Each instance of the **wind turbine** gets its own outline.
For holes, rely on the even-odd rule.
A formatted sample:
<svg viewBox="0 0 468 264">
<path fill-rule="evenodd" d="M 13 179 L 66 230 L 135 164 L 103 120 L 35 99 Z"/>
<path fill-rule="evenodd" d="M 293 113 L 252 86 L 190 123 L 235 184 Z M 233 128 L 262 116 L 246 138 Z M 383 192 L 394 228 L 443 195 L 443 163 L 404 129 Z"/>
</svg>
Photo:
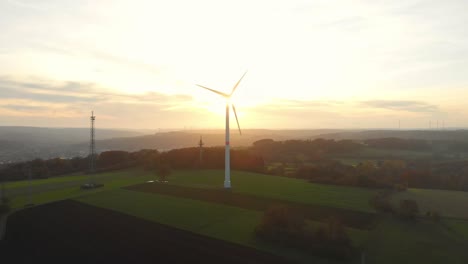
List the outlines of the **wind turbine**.
<svg viewBox="0 0 468 264">
<path fill-rule="evenodd" d="M 247 72 L 245 72 L 232 89 L 231 93 L 227 94 L 201 85 L 196 85 L 205 89 L 215 93 L 225 98 L 226 100 L 226 113 L 225 136 L 225 172 L 224 189 L 231 189 L 230 172 L 230 140 L 229 119 L 230 109 L 229 104 L 230 104 L 229 100 L 237 88 L 239 84 Z M 236 120 L 238 128 L 240 135 L 242 135 L 235 107 L 234 104 L 231 104 Z"/>
</svg>

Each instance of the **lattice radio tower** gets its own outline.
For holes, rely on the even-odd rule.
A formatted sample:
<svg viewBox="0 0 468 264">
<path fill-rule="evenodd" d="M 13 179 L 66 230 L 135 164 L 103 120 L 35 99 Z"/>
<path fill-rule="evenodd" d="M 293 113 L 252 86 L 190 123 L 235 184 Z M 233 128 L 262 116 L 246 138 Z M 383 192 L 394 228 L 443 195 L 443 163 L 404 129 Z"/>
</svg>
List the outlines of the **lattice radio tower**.
<svg viewBox="0 0 468 264">
<path fill-rule="evenodd" d="M 201 166 L 203 159 L 203 146 L 204 144 L 202 140 L 202 136 L 200 136 L 199 147 L 199 162 Z"/>
<path fill-rule="evenodd" d="M 90 118 L 90 122 L 91 126 L 90 131 L 90 141 L 89 160 L 89 173 L 92 174 L 95 172 L 95 159 L 96 155 L 95 146 L 95 129 L 94 125 L 95 121 L 94 111 L 92 111 L 92 114 Z"/>
</svg>

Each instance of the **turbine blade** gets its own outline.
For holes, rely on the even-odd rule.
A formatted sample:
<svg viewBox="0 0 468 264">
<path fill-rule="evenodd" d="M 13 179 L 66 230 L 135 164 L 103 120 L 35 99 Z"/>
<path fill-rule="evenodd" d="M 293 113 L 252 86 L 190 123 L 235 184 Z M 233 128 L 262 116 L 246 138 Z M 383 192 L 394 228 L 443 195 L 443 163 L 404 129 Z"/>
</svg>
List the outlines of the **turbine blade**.
<svg viewBox="0 0 468 264">
<path fill-rule="evenodd" d="M 247 72 L 248 71 L 246 71 L 239 80 L 233 88 L 232 91 L 229 96 L 230 96 L 234 93 L 242 79 L 243 79 Z"/>
<path fill-rule="evenodd" d="M 200 87 L 208 90 L 220 95 L 224 97 L 229 97 L 229 95 L 218 91 L 204 86 L 196 84 L 196 85 Z"/>
<path fill-rule="evenodd" d="M 235 104 L 232 104 L 232 108 L 235 115 L 236 120 L 240 135 L 242 135 L 242 134 L 239 123 L 237 115 L 235 106 L 233 105 Z"/>
</svg>

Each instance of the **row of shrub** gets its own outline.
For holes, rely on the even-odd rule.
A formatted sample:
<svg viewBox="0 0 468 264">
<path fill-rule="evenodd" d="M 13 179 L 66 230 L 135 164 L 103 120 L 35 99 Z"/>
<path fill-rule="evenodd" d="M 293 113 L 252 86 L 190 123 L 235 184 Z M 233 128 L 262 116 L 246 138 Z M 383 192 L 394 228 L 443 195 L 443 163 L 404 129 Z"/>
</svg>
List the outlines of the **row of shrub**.
<svg viewBox="0 0 468 264">
<path fill-rule="evenodd" d="M 388 213 L 399 216 L 403 219 L 412 220 L 416 220 L 417 218 L 425 216 L 428 219 L 438 222 L 440 221 L 441 217 L 440 213 L 436 211 L 427 211 L 424 215 L 420 214 L 419 204 L 415 200 L 409 199 L 401 199 L 397 207 L 392 204 L 390 200 L 392 194 L 394 194 L 394 191 L 384 190 L 378 192 L 370 199 L 369 203 L 377 212 Z"/>
<path fill-rule="evenodd" d="M 266 211 L 260 223 L 255 230 L 256 237 L 261 240 L 277 244 L 288 247 L 292 247 L 307 251 L 314 255 L 322 256 L 332 258 L 343 260 L 347 260 L 356 256 L 357 250 L 352 246 L 351 241 L 343 225 L 336 218 L 331 218 L 322 225 L 314 230 L 308 227 L 303 215 L 296 211 L 285 206 L 278 205 L 270 208 Z"/>
</svg>

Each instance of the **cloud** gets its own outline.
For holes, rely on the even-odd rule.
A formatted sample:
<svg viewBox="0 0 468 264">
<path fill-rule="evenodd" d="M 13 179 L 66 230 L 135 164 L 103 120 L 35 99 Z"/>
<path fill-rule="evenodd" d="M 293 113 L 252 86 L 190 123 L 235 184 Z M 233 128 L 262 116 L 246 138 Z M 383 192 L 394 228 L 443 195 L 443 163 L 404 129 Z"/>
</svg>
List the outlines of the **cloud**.
<svg viewBox="0 0 468 264">
<path fill-rule="evenodd" d="M 116 102 L 122 102 L 138 104 L 149 103 L 164 106 L 170 105 L 179 102 L 184 102 L 191 101 L 193 97 L 186 95 L 170 95 L 154 92 L 149 92 L 142 94 L 131 94 L 117 93 L 93 83 L 68 81 L 63 82 L 59 81 L 41 80 L 26 81 L 22 80 L 16 80 L 6 77 L 0 77 L 0 99 L 28 99 L 36 101 L 55 103 L 93 103 Z"/>
<path fill-rule="evenodd" d="M 261 116 L 260 119 L 265 118 L 271 118 L 276 121 L 280 117 L 289 122 L 293 119 L 299 119 L 304 121 L 304 117 L 311 117 L 323 119 L 332 119 L 341 117 L 348 111 L 342 111 L 347 107 L 346 103 L 339 101 L 318 100 L 312 101 L 285 99 L 277 99 L 273 101 L 256 107 L 249 110 L 253 114 Z"/>
<path fill-rule="evenodd" d="M 179 94 L 174 95 L 152 92 L 137 94 L 128 94 L 116 92 L 95 83 L 81 82 L 54 81 L 35 78 L 25 78 L 21 79 L 4 76 L 0 76 L 0 123 L 6 125 L 20 125 L 66 127 L 87 127 L 90 110 L 94 110 L 97 116 L 99 127 L 122 128 L 156 128 L 160 127 L 169 128 L 174 128 L 186 126 L 209 126 L 210 122 L 205 112 L 193 107 L 193 97 Z"/>
<path fill-rule="evenodd" d="M 92 110 L 90 109 L 100 110 L 101 117 L 105 119 L 115 119 L 120 115 L 126 115 L 126 113 L 132 113 L 137 115 L 136 108 L 141 112 L 140 116 L 147 116 L 154 113 L 165 114 L 169 116 L 168 112 L 184 111 L 185 106 L 190 108 L 192 97 L 185 95 L 171 95 L 154 92 L 150 92 L 142 94 L 131 94 L 117 93 L 93 83 L 83 82 L 75 82 L 43 80 L 33 78 L 26 80 L 21 80 L 0 76 L 0 104 L 1 114 L 0 119 L 8 116 L 13 117 L 48 117 L 50 116 L 68 118 L 81 118 L 85 112 Z"/>
<path fill-rule="evenodd" d="M 295 109 L 300 110 L 307 109 L 311 109 L 323 107 L 331 107 L 344 104 L 343 103 L 339 101 L 323 100 L 307 101 L 303 100 L 287 99 L 277 99 L 273 100 L 269 105 L 273 108 L 278 108 L 294 110 Z"/>
<path fill-rule="evenodd" d="M 31 45 L 33 45 L 38 48 L 44 51 L 49 52 L 61 54 L 69 56 L 82 57 L 87 57 L 91 59 L 95 59 L 105 61 L 109 63 L 114 64 L 120 65 L 125 67 L 139 70 L 147 72 L 151 74 L 158 75 L 168 70 L 163 66 L 156 66 L 150 63 L 146 63 L 140 60 L 134 59 L 129 58 L 124 56 L 118 56 L 114 54 L 100 50 L 94 47 L 89 47 L 85 45 L 79 45 L 74 43 L 64 42 L 56 43 L 44 41 L 29 41 Z M 102 69 L 97 69 L 97 71 L 102 71 Z"/>
<path fill-rule="evenodd" d="M 357 16 L 353 16 L 351 17 L 341 18 L 324 23 L 319 26 L 323 27 L 338 30 L 346 30 L 357 31 L 362 30 L 366 26 L 368 22 L 365 18 Z"/>
<path fill-rule="evenodd" d="M 18 7 L 31 9 L 35 10 L 39 10 L 41 11 L 45 10 L 44 8 L 40 6 L 35 4 L 31 4 L 30 2 L 27 2 L 15 0 L 8 0 L 5 2 L 14 5 Z"/>
<path fill-rule="evenodd" d="M 360 103 L 361 106 L 375 108 L 379 108 L 393 110 L 397 111 L 418 112 L 416 113 L 426 112 L 431 113 L 440 111 L 438 105 L 430 104 L 425 102 L 417 101 L 395 100 L 371 100 L 369 101 L 365 101 Z"/>
<path fill-rule="evenodd" d="M 1 105 L 1 107 L 5 109 L 9 109 L 19 111 L 25 111 L 23 110 L 30 111 L 34 111 L 43 110 L 47 108 L 44 106 L 27 105 L 13 104 L 7 104 L 5 105 Z"/>
</svg>

